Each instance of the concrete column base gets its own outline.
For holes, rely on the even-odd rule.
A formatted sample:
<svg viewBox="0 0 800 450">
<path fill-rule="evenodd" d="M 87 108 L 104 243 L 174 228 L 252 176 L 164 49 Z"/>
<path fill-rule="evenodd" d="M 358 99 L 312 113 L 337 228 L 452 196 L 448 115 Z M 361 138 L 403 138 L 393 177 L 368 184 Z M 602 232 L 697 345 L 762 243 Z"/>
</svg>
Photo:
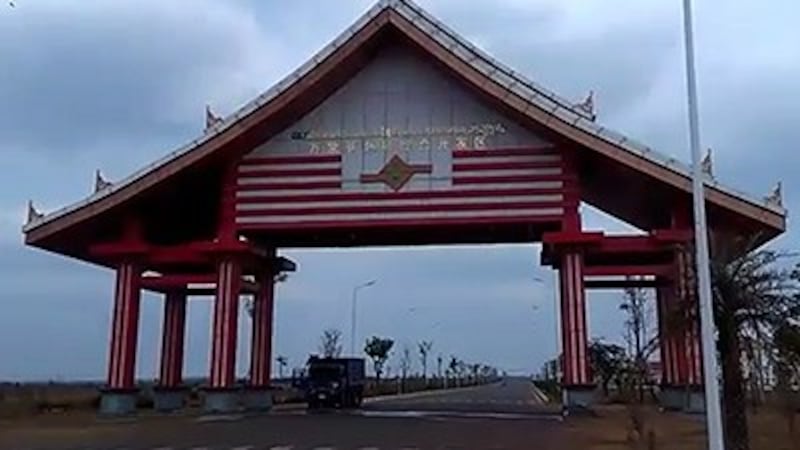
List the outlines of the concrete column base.
<svg viewBox="0 0 800 450">
<path fill-rule="evenodd" d="M 184 387 L 155 387 L 153 390 L 153 400 L 154 408 L 157 412 L 170 413 L 183 409 L 185 406 L 188 393 L 188 389 Z"/>
<path fill-rule="evenodd" d="M 706 414 L 706 409 L 705 394 L 702 387 L 694 387 L 689 390 L 688 397 L 688 401 L 685 410 L 687 413 L 696 414 Z"/>
<path fill-rule="evenodd" d="M 105 390 L 101 391 L 101 397 L 100 401 L 99 414 L 105 416 L 114 416 L 114 417 L 135 415 L 137 409 L 138 389 L 131 389 L 129 390 Z"/>
<path fill-rule="evenodd" d="M 267 412 L 272 409 L 273 401 L 273 390 L 268 387 L 247 387 L 243 393 L 243 402 L 246 411 L 253 412 Z"/>
<path fill-rule="evenodd" d="M 679 386 L 660 386 L 659 401 L 662 408 L 669 411 L 682 411 L 684 407 L 686 395 L 686 389 Z"/>
<path fill-rule="evenodd" d="M 204 394 L 204 403 L 203 408 L 205 413 L 210 414 L 228 414 L 238 412 L 240 409 L 241 391 L 237 388 L 229 388 L 225 389 L 205 389 Z"/>
<path fill-rule="evenodd" d="M 702 386 L 692 386 L 687 388 L 686 386 L 661 386 L 659 398 L 661 405 L 664 409 L 672 411 L 681 411 L 689 413 L 698 414 L 705 413 L 705 396 Z"/>
<path fill-rule="evenodd" d="M 563 387 L 563 406 L 566 413 L 584 411 L 588 410 L 596 401 L 596 386 L 569 386 L 567 387 Z"/>
</svg>

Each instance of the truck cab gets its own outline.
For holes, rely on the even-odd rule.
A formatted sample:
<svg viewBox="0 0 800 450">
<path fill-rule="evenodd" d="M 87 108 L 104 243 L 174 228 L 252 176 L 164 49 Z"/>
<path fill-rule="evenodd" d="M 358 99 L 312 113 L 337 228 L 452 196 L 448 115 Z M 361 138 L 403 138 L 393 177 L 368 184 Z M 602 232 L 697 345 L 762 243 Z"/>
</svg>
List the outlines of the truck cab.
<svg viewBox="0 0 800 450">
<path fill-rule="evenodd" d="M 365 381 L 365 360 L 358 358 L 329 358 L 311 357 L 308 361 L 305 384 L 305 396 L 309 409 L 316 409 L 322 407 L 351 408 L 360 406 L 363 398 Z"/>
</svg>

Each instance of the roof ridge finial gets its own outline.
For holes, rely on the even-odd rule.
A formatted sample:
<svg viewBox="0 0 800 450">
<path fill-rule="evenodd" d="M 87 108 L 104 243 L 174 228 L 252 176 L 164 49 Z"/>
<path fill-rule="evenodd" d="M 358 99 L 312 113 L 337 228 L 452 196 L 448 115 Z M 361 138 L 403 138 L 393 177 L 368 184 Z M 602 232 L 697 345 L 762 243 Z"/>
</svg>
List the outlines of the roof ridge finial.
<svg viewBox="0 0 800 450">
<path fill-rule="evenodd" d="M 94 193 L 97 193 L 114 185 L 113 183 L 108 181 L 103 177 L 100 169 L 97 169 L 95 175 L 95 180 Z"/>
<path fill-rule="evenodd" d="M 590 121 L 595 121 L 596 117 L 595 109 L 594 92 L 593 90 L 590 90 L 587 96 L 584 101 L 573 105 L 575 109 L 583 112 L 590 116 Z"/>
<path fill-rule="evenodd" d="M 28 200 L 28 206 L 27 223 L 29 224 L 33 222 L 37 221 L 43 218 L 44 214 L 40 212 L 36 209 L 32 200 Z"/>
<path fill-rule="evenodd" d="M 766 203 L 770 205 L 781 207 L 783 206 L 782 191 L 782 182 L 779 181 L 768 196 L 765 199 Z"/>
<path fill-rule="evenodd" d="M 206 120 L 205 129 L 207 130 L 218 124 L 224 120 L 222 118 L 214 114 L 209 104 L 206 104 Z"/>
<path fill-rule="evenodd" d="M 708 148 L 706 154 L 701 163 L 701 168 L 703 173 L 713 178 L 713 171 L 712 148 Z"/>
</svg>

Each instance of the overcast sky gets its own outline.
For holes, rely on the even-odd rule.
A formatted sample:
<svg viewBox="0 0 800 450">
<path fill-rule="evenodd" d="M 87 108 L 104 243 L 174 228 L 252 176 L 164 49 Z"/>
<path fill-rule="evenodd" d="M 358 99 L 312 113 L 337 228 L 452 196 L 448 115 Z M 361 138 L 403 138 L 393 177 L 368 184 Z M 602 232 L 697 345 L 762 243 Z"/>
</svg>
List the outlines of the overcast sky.
<svg viewBox="0 0 800 450">
<path fill-rule="evenodd" d="M 318 1 L 118 0 L 15 0 L 16 7 L 0 6 L 0 305 L 0 379 L 104 378 L 113 280 L 112 272 L 21 246 L 21 227 L 29 197 L 45 212 L 80 199 L 91 191 L 94 170 L 100 168 L 111 180 L 121 178 L 197 136 L 202 130 L 206 102 L 225 115 L 266 89 L 330 41 L 371 5 L 369 0 Z M 287 355 L 294 366 L 317 347 L 319 333 L 328 326 L 348 330 L 351 287 L 375 277 L 380 281 L 360 295 L 360 336 L 379 334 L 396 338 L 399 349 L 422 339 L 434 340 L 434 353 L 494 364 L 509 371 L 533 371 L 556 351 L 553 274 L 538 266 L 538 248 L 531 246 L 283 252 L 297 261 L 301 270 L 278 288 L 275 354 Z M 590 90 L 596 91 L 599 121 L 687 162 L 680 1 L 448 0 L 420 0 L 420 4 L 497 58 L 567 98 L 579 100 Z M 794 0 L 696 2 L 697 43 L 704 145 L 714 147 L 717 178 L 746 192 L 764 196 L 778 180 L 783 180 L 786 207 L 796 211 L 800 154 L 800 4 Z M 210 301 L 199 298 L 190 305 L 187 370 L 191 376 L 207 373 Z M 143 300 L 138 371 L 141 377 L 155 377 L 162 303 L 148 295 Z M 618 295 L 590 295 L 590 334 L 619 340 L 622 320 L 617 311 Z M 625 226 L 587 210 L 587 226 L 620 230 Z M 797 249 L 797 233 L 791 229 L 776 245 Z M 238 372 L 246 373 L 246 356 L 242 350 Z M 245 349 L 248 332 L 243 326 L 240 349 Z"/>
</svg>

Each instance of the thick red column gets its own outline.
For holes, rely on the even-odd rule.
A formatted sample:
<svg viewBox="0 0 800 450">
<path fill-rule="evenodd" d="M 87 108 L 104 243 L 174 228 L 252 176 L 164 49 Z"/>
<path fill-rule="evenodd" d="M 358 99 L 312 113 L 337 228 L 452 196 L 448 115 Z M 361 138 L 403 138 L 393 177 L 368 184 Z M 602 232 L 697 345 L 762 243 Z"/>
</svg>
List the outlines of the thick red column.
<svg viewBox="0 0 800 450">
<path fill-rule="evenodd" d="M 166 388 L 176 388 L 182 386 L 183 374 L 186 307 L 187 303 L 186 294 L 181 292 L 170 292 L 165 297 L 162 330 L 162 340 L 160 366 L 159 387 Z"/>
<path fill-rule="evenodd" d="M 677 287 L 676 292 L 685 320 L 681 339 L 682 343 L 679 357 L 680 361 L 682 383 L 691 386 L 698 386 L 702 384 L 702 360 L 699 323 L 699 304 L 696 292 L 696 279 L 694 275 L 694 265 L 691 251 L 691 247 L 680 247 L 676 253 L 677 276 Z"/>
<path fill-rule="evenodd" d="M 267 273 L 260 281 L 260 291 L 255 297 L 253 305 L 251 359 L 250 386 L 257 388 L 269 387 L 271 376 L 272 345 L 274 305 L 274 279 L 272 273 Z"/>
<path fill-rule="evenodd" d="M 239 296 L 241 281 L 241 265 L 235 257 L 231 256 L 222 258 L 217 264 L 217 287 L 214 305 L 210 370 L 210 389 L 223 389 L 235 387 L 235 371 Z"/>
<path fill-rule="evenodd" d="M 680 305 L 675 294 L 675 289 L 673 285 L 658 287 L 656 292 L 658 311 L 659 339 L 662 368 L 662 376 L 661 385 L 666 386 L 675 386 L 683 384 L 680 376 L 681 358 L 679 352 L 683 349 L 682 332 L 677 325 L 676 311 L 680 311 Z"/>
<path fill-rule="evenodd" d="M 115 295 L 112 323 L 107 386 L 111 390 L 131 390 L 135 388 L 135 365 L 137 348 L 140 298 L 140 270 L 137 264 L 130 262 L 123 262 L 118 265 L 117 269 Z"/>
<path fill-rule="evenodd" d="M 567 249 L 562 253 L 560 273 L 561 311 L 564 387 L 592 385 L 589 361 L 586 316 L 586 307 L 583 270 L 583 254 L 577 249 Z"/>
</svg>

